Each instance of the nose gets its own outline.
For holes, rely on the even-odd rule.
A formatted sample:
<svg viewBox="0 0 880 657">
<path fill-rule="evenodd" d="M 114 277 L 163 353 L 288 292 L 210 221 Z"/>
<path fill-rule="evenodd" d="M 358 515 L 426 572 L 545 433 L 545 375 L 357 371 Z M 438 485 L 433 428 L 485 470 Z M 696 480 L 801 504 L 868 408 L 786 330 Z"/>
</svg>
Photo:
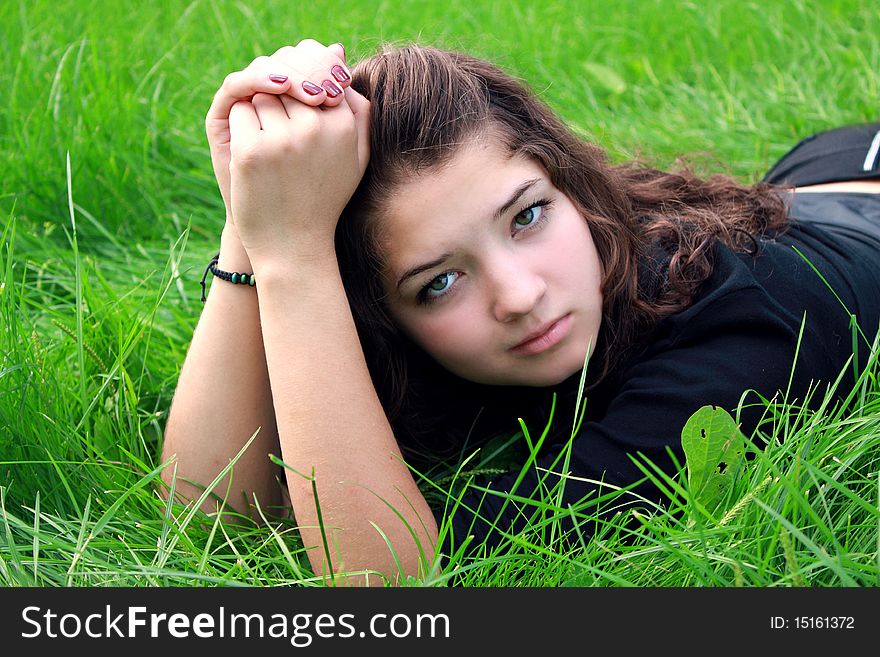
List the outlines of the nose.
<svg viewBox="0 0 880 657">
<path fill-rule="evenodd" d="M 546 280 L 536 272 L 519 259 L 512 257 L 494 259 L 491 270 L 487 272 L 492 292 L 491 303 L 493 315 L 498 322 L 509 322 L 532 312 L 542 299 L 547 289 Z"/>
</svg>

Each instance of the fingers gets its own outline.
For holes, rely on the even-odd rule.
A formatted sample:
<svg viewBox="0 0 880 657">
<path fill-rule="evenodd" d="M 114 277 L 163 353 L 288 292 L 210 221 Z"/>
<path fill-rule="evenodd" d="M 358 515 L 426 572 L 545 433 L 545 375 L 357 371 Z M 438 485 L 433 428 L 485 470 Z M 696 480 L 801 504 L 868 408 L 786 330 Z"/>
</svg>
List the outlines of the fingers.
<svg viewBox="0 0 880 657">
<path fill-rule="evenodd" d="M 346 54 L 344 46 L 342 43 L 334 43 L 326 48 L 339 59 L 344 64 L 346 64 Z"/>
<path fill-rule="evenodd" d="M 247 69 L 229 75 L 215 97 L 209 116 L 215 116 L 218 124 L 225 114 L 228 118 L 227 133 L 235 133 L 237 143 L 243 147 L 248 143 L 274 143 L 276 138 L 285 139 L 296 133 L 309 134 L 309 130 L 329 131 L 330 140 L 343 139 L 347 130 L 352 148 L 357 143 L 357 158 L 361 168 L 365 168 L 369 155 L 369 101 L 350 88 L 351 76 L 345 64 L 345 50 L 342 44 L 323 45 L 314 40 L 303 40 L 295 46 L 282 47 L 270 57 L 258 57 Z M 313 93 L 318 86 L 321 92 Z"/>
<path fill-rule="evenodd" d="M 209 122 L 213 120 L 226 120 L 229 116 L 231 107 L 240 100 L 249 100 L 257 93 L 283 93 L 291 90 L 291 81 L 288 75 L 283 72 L 273 71 L 268 58 L 259 58 L 247 68 L 227 75 L 222 85 L 215 95 L 206 118 Z"/>
<path fill-rule="evenodd" d="M 329 47 L 310 39 L 305 39 L 294 46 L 287 46 L 280 49 L 271 56 L 272 61 L 289 68 L 293 76 L 307 81 L 321 90 L 323 94 L 321 101 L 306 103 L 314 106 L 321 104 L 330 107 L 339 105 L 344 100 L 344 91 L 351 83 L 351 74 L 345 63 L 345 52 L 342 44 L 334 44 Z"/>
<path fill-rule="evenodd" d="M 278 95 L 285 94 L 306 105 L 314 107 L 322 105 L 332 107 L 340 105 L 345 99 L 344 92 L 350 86 L 351 75 L 345 63 L 345 50 L 341 43 L 326 47 L 314 40 L 305 39 L 294 47 L 288 46 L 280 49 L 271 57 L 258 57 L 246 69 L 229 74 L 216 94 L 206 117 L 206 122 L 210 131 L 225 133 L 225 123 L 228 119 L 231 107 L 238 101 L 252 99 L 257 92 Z"/>
<path fill-rule="evenodd" d="M 285 94 L 279 96 L 259 93 L 255 95 L 251 102 L 258 124 L 258 129 L 272 141 L 283 140 L 310 127 L 319 129 L 323 107 L 311 107 L 294 100 Z M 348 106 L 343 103 L 332 110 L 336 112 L 349 112 Z M 252 123 L 248 123 L 244 128 L 252 130 Z M 333 121 L 334 119 L 328 115 L 325 120 Z M 236 105 L 247 104 L 247 101 L 241 101 Z M 231 125 L 232 130 L 237 129 Z"/>
<path fill-rule="evenodd" d="M 266 131 L 273 131 L 284 130 L 287 126 L 289 119 L 288 113 L 279 96 L 262 93 L 257 93 L 252 100 L 252 104 L 255 110 L 261 128 Z M 288 99 L 290 103 L 297 103 L 295 101 Z"/>
<path fill-rule="evenodd" d="M 302 73 L 283 63 L 266 57 L 260 57 L 244 70 L 229 74 L 216 94 L 208 113 L 207 120 L 225 120 L 233 104 L 241 100 L 249 100 L 257 93 L 278 94 L 287 94 L 298 101 L 311 106 L 319 105 L 327 99 L 327 91 L 304 77 Z"/>
<path fill-rule="evenodd" d="M 235 148 L 237 144 L 252 142 L 257 138 L 261 129 L 261 124 L 254 106 L 251 102 L 245 101 L 240 101 L 233 104 L 229 111 L 230 135 L 231 148 Z"/>
<path fill-rule="evenodd" d="M 331 65 L 330 72 L 333 79 L 344 92 L 348 89 L 351 83 L 351 74 L 346 63 L 346 53 L 343 44 L 339 43 L 335 43 L 327 47 L 327 51 L 332 55 L 336 57 L 339 63 Z"/>
<path fill-rule="evenodd" d="M 295 116 L 296 106 L 300 104 L 299 102 L 286 95 L 281 95 L 277 97 L 282 104 L 287 114 L 288 118 Z"/>
</svg>

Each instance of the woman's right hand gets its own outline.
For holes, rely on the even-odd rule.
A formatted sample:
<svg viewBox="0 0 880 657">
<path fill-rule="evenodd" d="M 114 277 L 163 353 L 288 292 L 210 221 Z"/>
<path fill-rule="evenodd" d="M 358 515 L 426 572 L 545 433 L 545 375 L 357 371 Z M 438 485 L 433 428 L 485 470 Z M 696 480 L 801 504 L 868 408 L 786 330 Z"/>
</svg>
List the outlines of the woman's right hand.
<svg viewBox="0 0 880 657">
<path fill-rule="evenodd" d="M 214 172 L 226 210 L 227 225 L 234 225 L 230 195 L 230 138 L 229 117 L 231 109 L 237 101 L 250 101 L 257 92 L 287 96 L 307 106 L 335 107 L 344 100 L 343 91 L 350 85 L 351 75 L 345 63 L 345 51 L 341 44 L 326 46 L 307 38 L 299 42 L 295 47 L 285 46 L 270 56 L 257 57 L 247 68 L 229 74 L 215 95 L 205 122 Z"/>
</svg>

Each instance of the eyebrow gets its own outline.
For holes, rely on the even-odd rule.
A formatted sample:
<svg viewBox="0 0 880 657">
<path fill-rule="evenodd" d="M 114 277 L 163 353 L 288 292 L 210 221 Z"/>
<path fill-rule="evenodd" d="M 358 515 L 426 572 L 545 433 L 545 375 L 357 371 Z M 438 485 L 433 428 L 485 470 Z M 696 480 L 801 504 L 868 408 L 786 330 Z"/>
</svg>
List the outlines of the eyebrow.
<svg viewBox="0 0 880 657">
<path fill-rule="evenodd" d="M 525 181 L 515 189 L 511 195 L 494 213 L 491 221 L 494 222 L 501 218 L 511 207 L 515 205 L 524 194 L 533 186 L 541 181 L 541 178 L 534 178 Z M 399 279 L 397 285 L 398 291 L 403 284 L 411 278 L 436 267 L 452 257 L 453 252 L 445 252 L 438 257 L 428 262 L 418 265 L 407 270 Z"/>
</svg>

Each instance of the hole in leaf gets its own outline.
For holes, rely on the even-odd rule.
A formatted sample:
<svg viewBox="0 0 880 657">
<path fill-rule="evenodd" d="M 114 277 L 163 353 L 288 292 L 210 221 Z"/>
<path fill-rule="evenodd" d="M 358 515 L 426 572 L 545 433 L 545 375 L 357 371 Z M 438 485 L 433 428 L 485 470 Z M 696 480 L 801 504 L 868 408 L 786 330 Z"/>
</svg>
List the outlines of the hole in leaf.
<svg viewBox="0 0 880 657">
<path fill-rule="evenodd" d="M 705 428 L 700 430 L 701 436 L 701 437 L 705 439 L 707 437 Z"/>
<path fill-rule="evenodd" d="M 720 462 L 717 468 L 719 473 L 722 474 L 724 473 L 728 465 L 724 462 Z"/>
</svg>

